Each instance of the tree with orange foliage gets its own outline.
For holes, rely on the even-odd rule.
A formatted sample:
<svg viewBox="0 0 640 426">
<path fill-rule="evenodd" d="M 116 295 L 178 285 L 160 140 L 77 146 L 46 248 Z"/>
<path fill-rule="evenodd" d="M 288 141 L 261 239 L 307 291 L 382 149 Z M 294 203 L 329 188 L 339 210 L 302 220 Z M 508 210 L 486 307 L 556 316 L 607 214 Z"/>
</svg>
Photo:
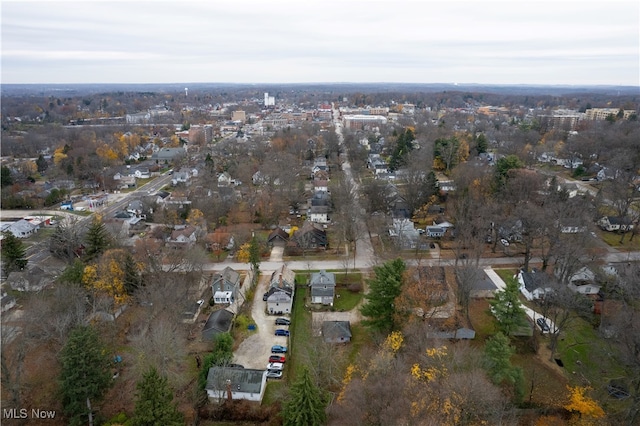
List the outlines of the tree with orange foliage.
<svg viewBox="0 0 640 426">
<path fill-rule="evenodd" d="M 126 262 L 126 257 L 128 253 L 122 249 L 112 249 L 105 252 L 97 263 L 86 266 L 83 273 L 82 281 L 85 286 L 100 295 L 105 295 L 113 299 L 117 306 L 124 304 L 129 300 L 130 296 L 126 291 L 125 282 L 125 271 L 124 266 Z"/>
</svg>

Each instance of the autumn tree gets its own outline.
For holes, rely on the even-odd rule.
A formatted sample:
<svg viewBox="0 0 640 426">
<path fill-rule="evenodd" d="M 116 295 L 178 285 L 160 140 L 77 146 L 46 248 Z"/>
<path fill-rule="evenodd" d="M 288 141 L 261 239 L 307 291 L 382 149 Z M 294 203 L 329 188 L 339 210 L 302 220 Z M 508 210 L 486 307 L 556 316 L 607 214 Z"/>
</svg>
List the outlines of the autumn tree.
<svg viewBox="0 0 640 426">
<path fill-rule="evenodd" d="M 577 413 L 579 417 L 586 417 L 594 419 L 599 419 L 604 417 L 605 415 L 604 411 L 597 402 L 585 394 L 592 388 L 577 386 L 573 387 L 569 386 L 567 388 L 569 392 L 569 401 L 565 404 L 564 408 L 569 411 Z"/>
<path fill-rule="evenodd" d="M 291 386 L 288 400 L 285 401 L 282 412 L 283 422 L 283 426 L 320 426 L 326 424 L 326 415 L 325 411 L 326 401 L 320 389 L 312 382 L 309 370 L 305 367 L 302 371 L 299 377 Z"/>
<path fill-rule="evenodd" d="M 83 284 L 94 292 L 96 296 L 103 295 L 112 299 L 116 305 L 123 305 L 131 296 L 127 291 L 127 287 L 125 287 L 125 278 L 132 278 L 127 276 L 125 269 L 126 260 L 128 253 L 122 249 L 111 249 L 104 253 L 98 262 L 94 264 L 87 265 L 84 270 L 82 280 Z M 129 290 L 134 290 L 131 282 L 128 282 Z"/>
<path fill-rule="evenodd" d="M 406 266 L 402 259 L 397 259 L 378 266 L 374 267 L 374 277 L 368 281 L 369 291 L 365 296 L 366 302 L 360 309 L 363 316 L 368 317 L 362 322 L 366 325 L 378 331 L 388 331 L 393 330 L 396 325 L 394 321 L 395 309 L 394 303 L 396 298 L 400 295 L 403 283 L 403 277 Z"/>
<path fill-rule="evenodd" d="M 86 424 L 93 425 L 95 408 L 93 404 L 100 401 L 112 382 L 108 352 L 101 342 L 96 330 L 88 326 L 80 326 L 72 331 L 67 342 L 62 350 L 60 357 L 61 364 L 60 385 L 64 410 L 69 419 L 69 425 L 82 425 Z"/>
<path fill-rule="evenodd" d="M 134 426 L 150 426 L 161 425 L 175 426 L 184 425 L 184 417 L 173 401 L 173 393 L 166 377 L 160 375 L 156 369 L 151 367 L 144 375 L 141 381 L 137 383 L 135 410 L 130 423 Z"/>
<path fill-rule="evenodd" d="M 28 260 L 26 257 L 26 249 L 20 239 L 10 232 L 2 232 L 3 238 L 1 247 L 2 261 L 4 268 L 6 274 L 13 271 L 18 271 L 22 270 L 26 267 Z"/>
</svg>

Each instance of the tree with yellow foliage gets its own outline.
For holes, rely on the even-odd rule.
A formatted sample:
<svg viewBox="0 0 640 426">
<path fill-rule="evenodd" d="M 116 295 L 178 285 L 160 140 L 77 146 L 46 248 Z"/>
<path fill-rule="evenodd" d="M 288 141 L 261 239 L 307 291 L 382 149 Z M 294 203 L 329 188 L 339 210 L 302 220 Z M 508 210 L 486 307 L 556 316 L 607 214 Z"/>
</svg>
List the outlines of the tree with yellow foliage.
<svg viewBox="0 0 640 426">
<path fill-rule="evenodd" d="M 54 162 L 54 163 L 57 167 L 63 160 L 67 158 L 67 152 L 66 154 L 67 149 L 66 144 L 65 146 L 57 148 L 54 152 L 53 158 Z"/>
<path fill-rule="evenodd" d="M 127 302 L 130 297 L 125 286 L 126 276 L 125 266 L 128 253 L 122 249 L 112 249 L 106 251 L 97 263 L 86 266 L 83 273 L 82 280 L 83 284 L 89 289 L 93 290 L 100 295 L 105 295 L 112 298 L 116 305 L 121 305 Z"/>
<path fill-rule="evenodd" d="M 569 402 L 563 407 L 567 410 L 578 414 L 578 418 L 587 422 L 592 419 L 599 419 L 605 417 L 605 412 L 596 401 L 585 395 L 591 388 L 589 387 L 583 387 L 577 386 L 573 387 L 567 386 L 569 393 Z M 581 424 L 585 422 L 580 422 L 577 424 Z"/>
</svg>

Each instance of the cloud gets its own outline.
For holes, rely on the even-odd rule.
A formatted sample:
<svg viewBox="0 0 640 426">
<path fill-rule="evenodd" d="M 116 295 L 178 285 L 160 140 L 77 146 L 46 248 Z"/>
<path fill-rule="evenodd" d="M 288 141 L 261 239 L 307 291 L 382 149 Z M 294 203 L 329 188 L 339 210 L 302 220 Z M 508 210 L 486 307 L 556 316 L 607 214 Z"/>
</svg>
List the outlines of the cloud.
<svg viewBox="0 0 640 426">
<path fill-rule="evenodd" d="M 640 50 L 638 36 L 640 7 L 637 2 L 583 2 L 560 0 L 553 2 L 519 2 L 453 1 L 286 1 L 145 1 L 3 2 L 2 25 L 2 80 L 7 83 L 140 82 L 216 81 L 230 82 L 371 81 L 459 82 L 555 84 L 577 82 L 599 84 L 638 84 Z"/>
</svg>

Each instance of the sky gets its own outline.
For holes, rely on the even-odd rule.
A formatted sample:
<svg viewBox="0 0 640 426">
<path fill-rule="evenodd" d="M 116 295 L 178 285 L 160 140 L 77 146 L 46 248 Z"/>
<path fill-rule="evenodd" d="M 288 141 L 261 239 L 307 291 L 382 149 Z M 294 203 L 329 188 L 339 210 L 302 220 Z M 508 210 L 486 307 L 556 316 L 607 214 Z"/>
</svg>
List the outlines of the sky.
<svg viewBox="0 0 640 426">
<path fill-rule="evenodd" d="M 613 1 L 560 0 L 550 1 L 367 0 L 244 0 L 62 1 L 1 0 L 1 83 L 23 83 L 272 83 L 349 82 L 446 83 L 573 85 L 640 85 L 640 1 Z"/>
</svg>

